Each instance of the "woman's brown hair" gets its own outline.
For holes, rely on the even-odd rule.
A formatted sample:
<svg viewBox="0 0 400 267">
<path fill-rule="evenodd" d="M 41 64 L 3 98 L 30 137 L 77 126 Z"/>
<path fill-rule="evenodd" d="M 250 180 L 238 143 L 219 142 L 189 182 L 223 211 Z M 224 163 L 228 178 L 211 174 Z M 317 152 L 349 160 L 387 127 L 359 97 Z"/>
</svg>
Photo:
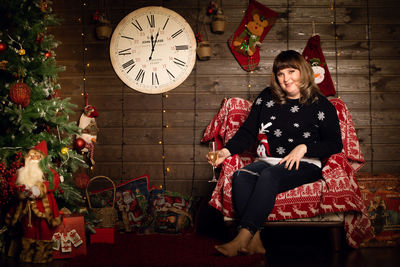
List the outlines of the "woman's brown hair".
<svg viewBox="0 0 400 267">
<path fill-rule="evenodd" d="M 286 94 L 280 86 L 277 75 L 280 70 L 287 68 L 292 68 L 296 69 L 300 71 L 300 82 L 299 86 L 300 90 L 300 97 L 299 102 L 302 104 L 311 103 L 318 100 L 318 95 L 320 91 L 319 87 L 315 84 L 314 79 L 314 74 L 312 69 L 309 63 L 304 59 L 302 55 L 297 52 L 293 50 L 286 50 L 277 55 L 274 61 L 271 78 L 270 88 L 275 99 L 278 103 L 283 104 L 286 102 Z"/>
</svg>

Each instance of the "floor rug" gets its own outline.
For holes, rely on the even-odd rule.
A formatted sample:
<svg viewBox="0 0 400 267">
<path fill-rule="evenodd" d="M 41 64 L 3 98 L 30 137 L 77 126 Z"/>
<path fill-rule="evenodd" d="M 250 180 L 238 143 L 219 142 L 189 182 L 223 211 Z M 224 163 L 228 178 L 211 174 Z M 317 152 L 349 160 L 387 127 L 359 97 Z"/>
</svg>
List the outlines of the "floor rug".
<svg viewBox="0 0 400 267">
<path fill-rule="evenodd" d="M 191 267 L 204 266 L 225 266 L 229 267 L 250 266 L 267 266 L 265 255 L 242 255 L 234 257 L 226 257 L 218 253 L 213 246 L 216 244 L 221 244 L 221 242 L 213 238 L 196 234 L 175 235 L 157 234 L 146 235 L 126 234 L 117 234 L 114 244 L 97 243 L 88 246 L 88 254 L 85 256 L 79 256 L 68 261 L 66 266 L 97 266 L 101 265 L 114 266 L 138 266 L 142 267 L 155 266 Z"/>
</svg>

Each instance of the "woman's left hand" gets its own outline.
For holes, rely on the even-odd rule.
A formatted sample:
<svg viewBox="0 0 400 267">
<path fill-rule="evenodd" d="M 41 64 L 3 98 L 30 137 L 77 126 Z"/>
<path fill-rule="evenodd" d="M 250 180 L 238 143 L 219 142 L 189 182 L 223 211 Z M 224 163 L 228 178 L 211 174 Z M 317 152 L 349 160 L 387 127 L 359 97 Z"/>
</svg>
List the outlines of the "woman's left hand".
<svg viewBox="0 0 400 267">
<path fill-rule="evenodd" d="M 307 146 L 304 144 L 299 144 L 301 145 L 296 146 L 292 151 L 279 162 L 279 164 L 285 163 L 285 168 L 288 168 L 286 169 L 291 170 L 294 164 L 296 164 L 296 170 L 298 170 L 300 160 L 303 158 L 307 151 Z"/>
</svg>

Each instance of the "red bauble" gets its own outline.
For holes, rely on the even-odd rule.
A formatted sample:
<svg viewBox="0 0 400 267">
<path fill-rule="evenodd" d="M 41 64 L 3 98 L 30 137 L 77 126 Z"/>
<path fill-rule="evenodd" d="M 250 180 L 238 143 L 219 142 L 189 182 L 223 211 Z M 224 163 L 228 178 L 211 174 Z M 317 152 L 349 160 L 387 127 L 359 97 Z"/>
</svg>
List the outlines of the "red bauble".
<svg viewBox="0 0 400 267">
<path fill-rule="evenodd" d="M 0 43 L 0 52 L 4 52 L 6 49 L 7 48 L 5 43 L 1 42 Z"/>
<path fill-rule="evenodd" d="M 79 173 L 74 176 L 74 182 L 77 188 L 82 190 L 86 188 L 89 182 L 90 178 L 86 173 Z"/>
<path fill-rule="evenodd" d="M 25 83 L 21 82 L 17 82 L 10 87 L 9 95 L 12 102 L 18 105 L 20 105 L 24 108 L 28 106 L 29 105 L 31 92 L 30 88 Z"/>
<path fill-rule="evenodd" d="M 82 138 L 77 138 L 75 141 L 75 148 L 79 151 L 83 149 L 84 147 L 85 149 L 86 143 Z"/>
<path fill-rule="evenodd" d="M 46 58 L 50 58 L 52 56 L 51 52 L 46 52 L 45 55 Z"/>
</svg>

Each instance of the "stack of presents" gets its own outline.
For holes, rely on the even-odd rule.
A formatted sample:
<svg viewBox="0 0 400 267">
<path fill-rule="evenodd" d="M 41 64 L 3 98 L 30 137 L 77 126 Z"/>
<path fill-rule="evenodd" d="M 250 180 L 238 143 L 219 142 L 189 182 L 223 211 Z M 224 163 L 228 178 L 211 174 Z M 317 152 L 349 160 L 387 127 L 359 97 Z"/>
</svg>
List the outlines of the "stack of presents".
<svg viewBox="0 0 400 267">
<path fill-rule="evenodd" d="M 90 179 L 86 189 L 88 206 L 88 212 L 79 214 L 72 214 L 65 209 L 60 210 L 61 223 L 52 229 L 51 247 L 52 259 L 59 259 L 71 258 L 80 255 L 86 255 L 88 246 L 94 243 L 115 243 L 116 233 L 129 233 L 148 234 L 157 233 L 174 234 L 185 233 L 193 230 L 193 202 L 191 197 L 159 188 L 149 186 L 149 175 L 144 175 L 116 185 L 108 177 L 100 176 Z M 11 229 L 5 230 L 0 232 L 0 249 L 3 254 L 13 257 L 19 257 L 24 248 L 17 236 L 10 238 Z M 94 184 L 94 179 L 99 180 L 104 177 L 111 182 L 112 186 L 97 190 L 89 190 L 89 184 Z M 32 259 L 25 262 L 38 262 L 32 254 Z M 33 254 L 37 252 L 35 247 L 31 244 Z M 51 259 L 45 259 L 40 262 L 47 262 Z M 100 183 L 103 188 L 104 183 Z"/>
</svg>

